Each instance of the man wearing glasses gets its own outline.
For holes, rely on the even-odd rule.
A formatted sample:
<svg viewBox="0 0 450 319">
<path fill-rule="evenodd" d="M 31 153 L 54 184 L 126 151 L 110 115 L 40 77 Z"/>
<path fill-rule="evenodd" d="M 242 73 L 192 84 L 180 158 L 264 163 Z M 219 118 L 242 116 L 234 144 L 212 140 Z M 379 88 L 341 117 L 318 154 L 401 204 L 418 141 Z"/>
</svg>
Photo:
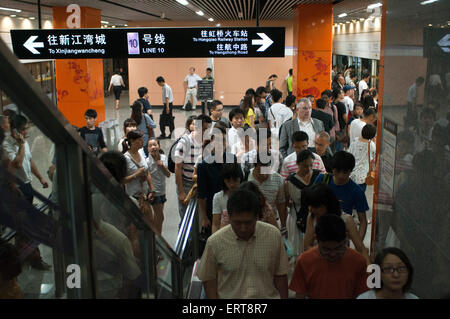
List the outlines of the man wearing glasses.
<svg viewBox="0 0 450 319">
<path fill-rule="evenodd" d="M 347 239 L 345 222 L 339 216 L 332 214 L 327 214 L 319 218 L 315 229 L 318 245 L 306 251 L 298 258 L 290 284 L 289 289 L 296 291 L 296 298 L 325 299 L 353 299 L 369 289 L 367 285 L 366 261 L 362 255 L 347 246 Z"/>
<path fill-rule="evenodd" d="M 297 118 L 286 121 L 281 127 L 280 138 L 280 150 L 284 158 L 288 155 L 292 153 L 294 150 L 292 146 L 292 137 L 294 132 L 299 131 L 303 131 L 307 133 L 309 138 L 309 142 L 308 147 L 314 147 L 315 135 L 321 133 L 319 132 L 324 131 L 324 126 L 322 121 L 311 117 L 312 109 L 310 100 L 306 98 L 302 98 L 298 103 L 296 108 Z"/>
</svg>

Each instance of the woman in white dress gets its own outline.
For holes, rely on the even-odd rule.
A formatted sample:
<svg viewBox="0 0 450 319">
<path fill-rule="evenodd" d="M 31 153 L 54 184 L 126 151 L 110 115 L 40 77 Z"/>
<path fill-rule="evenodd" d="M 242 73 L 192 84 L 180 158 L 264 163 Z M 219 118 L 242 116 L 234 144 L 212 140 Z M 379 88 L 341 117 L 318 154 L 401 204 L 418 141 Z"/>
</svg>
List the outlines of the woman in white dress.
<svg viewBox="0 0 450 319">
<path fill-rule="evenodd" d="M 412 284 L 414 270 L 412 265 L 405 253 L 400 249 L 393 247 L 383 249 L 376 257 L 374 264 L 379 266 L 381 270 L 381 278 L 380 287 L 370 290 L 358 296 L 357 299 L 419 299 L 417 296 L 409 292 Z"/>
<path fill-rule="evenodd" d="M 287 177 L 285 184 L 285 189 L 286 203 L 290 203 L 290 208 L 288 214 L 286 225 L 288 234 L 288 240 L 292 243 L 295 260 L 303 251 L 303 240 L 306 224 L 306 219 L 308 212 L 308 208 L 302 194 L 304 189 L 312 185 L 317 177 L 321 172 L 313 169 L 313 164 L 314 156 L 312 152 L 308 150 L 303 150 L 297 154 L 297 161 L 298 169 L 296 173 L 294 173 Z M 302 215 L 304 223 L 300 222 Z"/>
<path fill-rule="evenodd" d="M 362 130 L 361 137 L 356 138 L 355 140 L 351 142 L 348 152 L 354 155 L 355 159 L 355 167 L 350 176 L 351 179 L 356 183 L 365 191 L 367 186 L 365 183 L 365 180 L 369 171 L 369 165 L 373 165 L 373 162 L 375 158 L 375 143 L 371 140 L 375 137 L 376 133 L 376 127 L 371 124 L 366 124 Z M 370 163 L 369 160 L 369 147 L 370 149 Z"/>
</svg>

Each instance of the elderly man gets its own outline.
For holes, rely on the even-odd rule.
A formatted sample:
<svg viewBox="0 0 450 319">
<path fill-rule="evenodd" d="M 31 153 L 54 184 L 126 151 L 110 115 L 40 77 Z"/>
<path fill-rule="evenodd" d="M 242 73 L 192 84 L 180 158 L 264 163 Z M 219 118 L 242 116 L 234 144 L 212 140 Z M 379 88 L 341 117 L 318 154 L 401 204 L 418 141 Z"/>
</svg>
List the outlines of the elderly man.
<svg viewBox="0 0 450 319">
<path fill-rule="evenodd" d="M 285 122 L 281 128 L 280 137 L 280 151 L 284 158 L 288 155 L 292 153 L 294 150 L 292 146 L 292 137 L 294 132 L 299 131 L 303 131 L 307 133 L 309 138 L 309 142 L 308 147 L 314 147 L 315 135 L 319 133 L 324 130 L 324 126 L 322 121 L 311 117 L 312 108 L 310 100 L 306 98 L 302 98 L 298 103 L 296 108 L 297 118 Z"/>
</svg>

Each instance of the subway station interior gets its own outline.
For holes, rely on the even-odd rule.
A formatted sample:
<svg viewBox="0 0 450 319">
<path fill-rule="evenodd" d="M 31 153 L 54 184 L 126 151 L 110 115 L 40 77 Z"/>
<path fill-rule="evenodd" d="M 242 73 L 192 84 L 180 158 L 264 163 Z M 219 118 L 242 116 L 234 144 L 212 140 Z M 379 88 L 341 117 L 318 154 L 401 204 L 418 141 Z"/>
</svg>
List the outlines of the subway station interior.
<svg viewBox="0 0 450 319">
<path fill-rule="evenodd" d="M 214 258 L 210 239 L 234 230 L 237 210 L 229 216 L 231 226 L 222 226 L 212 235 L 205 230 L 203 211 L 213 210 L 200 195 L 207 187 L 200 185 L 200 167 L 205 168 L 206 152 L 195 165 L 169 167 L 172 152 L 190 132 L 189 119 L 201 121 L 194 131 L 212 119 L 214 107 L 224 106 L 221 115 L 234 130 L 236 109 L 240 109 L 248 129 L 267 128 L 267 118 L 277 122 L 286 109 L 291 113 L 283 125 L 271 129 L 271 154 L 280 154 L 279 167 L 270 172 L 270 181 L 281 179 L 281 193 L 290 189 L 284 172 L 283 131 L 292 135 L 306 105 L 312 105 L 312 119 L 327 89 L 335 102 L 334 91 L 353 92 L 350 110 L 345 102 L 344 126 L 331 137 L 327 132 L 330 158 L 340 151 L 351 152 L 351 118 L 362 123 L 372 114 L 376 134 L 364 143 L 363 160 L 374 170 L 365 171 L 360 192 L 367 202 L 368 210 L 349 209 L 358 237 L 345 248 L 368 253 L 367 265 L 377 263 L 376 257 L 390 247 L 398 248 L 408 261 L 395 257 L 408 266 L 386 269 L 381 259 L 383 288 L 374 292 L 379 299 L 387 288 L 387 277 L 408 278 L 408 292 L 421 299 L 450 299 L 450 139 L 450 0 L 233 0 L 0 0 L 0 139 L 0 299 L 156 299 L 265 298 L 270 293 L 260 292 L 240 276 L 228 274 L 231 281 L 243 279 L 240 294 L 232 295 L 219 261 L 215 295 L 205 283 L 207 262 Z M 284 244 L 281 253 L 287 257 L 284 292 L 274 298 L 295 298 L 301 295 L 293 283 L 304 250 L 305 231 L 297 229 L 292 235 L 285 217 L 299 221 L 299 212 L 291 208 L 300 198 L 281 199 L 269 192 L 264 202 L 271 207 L 275 221 L 270 227 Z M 134 149 L 128 137 L 128 153 L 124 148 L 125 124 L 131 117 L 145 136 L 137 157 L 163 171 L 163 190 L 151 191 L 143 197 L 155 196 L 162 201 L 144 200 L 128 192 L 132 183 L 160 186 L 160 177 L 153 176 L 147 163 L 144 180 L 129 168 L 143 169 L 130 152 Z M 104 142 L 94 146 L 90 143 L 88 118 L 93 118 Z M 317 156 L 319 133 L 311 122 L 316 138 L 307 140 L 313 160 Z M 240 261 L 254 263 L 257 273 L 261 256 L 244 252 Z M 258 93 L 257 88 L 263 87 L 266 111 L 256 112 Z M 216 182 L 223 196 L 230 186 L 221 174 Z M 165 154 L 166 164 L 158 151 L 144 150 L 149 139 Z M 122 181 L 117 179 L 121 164 L 127 159 L 127 169 Z M 279 109 L 270 115 L 278 91 L 281 95 Z M 320 153 L 323 172 L 334 173 L 334 159 L 330 171 Z M 286 146 L 292 154 L 295 141 L 289 135 Z M 246 108 L 249 87 L 254 89 L 250 107 Z M 113 150 L 123 162 L 105 158 Z M 300 242 L 300 252 L 292 253 L 292 242 Z M 136 103 L 144 107 L 139 116 L 134 112 Z M 254 196 L 267 195 L 265 185 Z M 220 44 L 222 35 L 235 41 Z M 228 132 L 228 148 L 235 147 Z M 190 184 L 183 179 L 190 168 Z M 142 98 L 151 106 L 147 114 Z M 360 100 L 361 114 L 354 115 Z M 332 122 L 331 130 L 340 123 L 341 119 Z M 147 89 L 143 97 L 138 91 L 143 87 Z M 253 120 L 246 122 L 252 108 Z M 227 194 L 229 208 L 233 193 Z M 248 276 L 258 278 L 265 271 Z M 365 88 L 372 105 L 363 93 Z M 366 175 L 374 176 L 370 184 Z M 376 146 L 371 158 L 370 147 Z"/>
</svg>

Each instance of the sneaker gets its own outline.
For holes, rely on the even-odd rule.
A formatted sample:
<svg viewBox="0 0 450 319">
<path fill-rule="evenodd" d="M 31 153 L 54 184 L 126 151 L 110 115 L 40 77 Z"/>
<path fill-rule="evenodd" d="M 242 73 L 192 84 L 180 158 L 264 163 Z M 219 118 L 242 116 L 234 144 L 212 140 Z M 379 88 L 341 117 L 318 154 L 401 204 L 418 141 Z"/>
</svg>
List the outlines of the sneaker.
<svg viewBox="0 0 450 319">
<path fill-rule="evenodd" d="M 161 135 L 156 138 L 158 139 L 166 139 L 167 137 L 166 136 L 161 134 Z"/>
<path fill-rule="evenodd" d="M 47 271 L 51 269 L 51 265 L 50 265 L 46 263 L 42 260 L 38 261 L 30 263 L 30 266 L 35 269 L 38 270 Z"/>
</svg>

